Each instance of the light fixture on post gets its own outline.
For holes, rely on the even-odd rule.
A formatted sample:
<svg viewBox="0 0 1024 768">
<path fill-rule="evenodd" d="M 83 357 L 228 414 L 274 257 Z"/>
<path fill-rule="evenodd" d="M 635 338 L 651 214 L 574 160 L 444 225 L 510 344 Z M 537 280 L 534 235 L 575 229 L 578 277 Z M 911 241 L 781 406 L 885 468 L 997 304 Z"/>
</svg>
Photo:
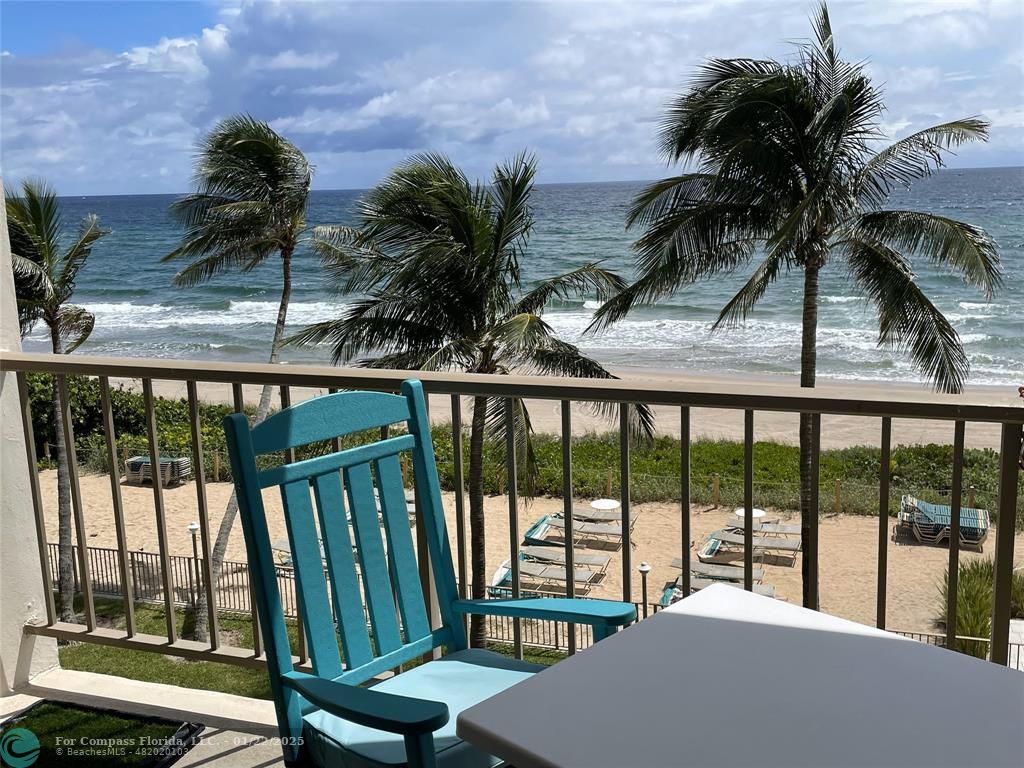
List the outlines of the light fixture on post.
<svg viewBox="0 0 1024 768">
<path fill-rule="evenodd" d="M 199 588 L 200 582 L 198 559 L 198 535 L 201 529 L 197 522 L 191 522 L 188 526 L 188 530 L 191 536 L 193 557 L 193 567 L 190 571 L 190 576 L 193 583 L 190 587 L 191 598 L 193 609 L 195 609 L 197 602 L 197 593 Z"/>
<path fill-rule="evenodd" d="M 643 617 L 647 619 L 648 613 L 648 598 L 647 579 L 648 575 L 651 570 L 651 566 L 645 561 L 640 563 L 637 569 L 641 576 L 642 584 L 642 596 L 643 602 L 642 609 Z"/>
</svg>

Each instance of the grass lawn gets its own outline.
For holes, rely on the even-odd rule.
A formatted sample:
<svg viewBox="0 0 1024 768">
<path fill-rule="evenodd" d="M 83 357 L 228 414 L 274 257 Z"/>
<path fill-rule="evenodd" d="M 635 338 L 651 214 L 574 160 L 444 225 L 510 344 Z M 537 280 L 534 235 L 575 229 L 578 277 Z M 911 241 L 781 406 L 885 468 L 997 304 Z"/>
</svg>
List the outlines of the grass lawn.
<svg viewBox="0 0 1024 768">
<path fill-rule="evenodd" d="M 254 698 L 271 699 L 271 692 L 268 677 L 265 671 L 216 662 L 192 661 L 146 651 L 129 650 L 88 643 L 75 643 L 60 647 L 59 655 L 62 668 L 113 675 L 132 679 L 228 693 Z M 222 640 L 229 640 L 229 645 L 252 648 L 252 625 L 248 617 L 221 615 Z M 167 631 L 162 607 L 138 604 L 135 612 L 137 632 L 160 635 Z M 125 625 L 123 602 L 98 597 L 95 602 L 98 620 L 105 626 L 123 629 Z M 564 652 L 547 649 L 526 647 L 524 651 L 525 660 L 538 664 L 549 665 L 567 657 Z M 191 630 L 189 613 L 180 609 L 175 613 L 180 636 L 188 636 Z M 507 656 L 513 656 L 513 647 L 507 644 L 492 643 L 489 649 Z M 294 622 L 288 622 L 287 627 L 292 643 L 293 654 L 297 652 L 297 630 Z"/>
<path fill-rule="evenodd" d="M 4 732 L 17 728 L 30 730 L 39 741 L 39 758 L 32 765 L 42 768 L 54 768 L 72 765 L 87 768 L 125 768 L 145 765 L 152 760 L 162 744 L 175 735 L 181 724 L 169 721 L 135 717 L 107 711 L 42 701 L 16 722 L 5 725 Z"/>
</svg>

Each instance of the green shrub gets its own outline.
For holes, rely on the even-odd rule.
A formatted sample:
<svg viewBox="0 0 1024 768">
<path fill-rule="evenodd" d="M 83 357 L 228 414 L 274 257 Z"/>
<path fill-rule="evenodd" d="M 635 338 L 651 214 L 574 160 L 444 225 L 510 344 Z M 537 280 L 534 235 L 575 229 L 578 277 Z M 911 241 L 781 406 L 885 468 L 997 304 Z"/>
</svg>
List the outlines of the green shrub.
<svg viewBox="0 0 1024 768">
<path fill-rule="evenodd" d="M 877 515 L 880 449 L 871 445 L 821 451 L 820 462 L 820 510 L 827 513 L 836 509 L 836 482 L 840 483 L 840 513 Z M 889 469 L 891 514 L 895 514 L 902 494 L 910 493 L 930 502 L 947 503 L 952 467 L 952 448 L 949 444 L 893 447 Z M 718 502 L 726 506 L 742 505 L 744 453 L 742 443 L 702 439 L 691 445 L 691 500 L 697 504 L 711 504 L 715 476 L 718 480 Z M 678 438 L 663 436 L 631 446 L 631 497 L 636 502 L 679 500 L 680 454 Z M 760 441 L 754 445 L 753 475 L 755 502 L 761 507 L 799 509 L 799 450 L 796 446 Z M 573 494 L 578 497 L 619 496 L 619 439 L 617 433 L 587 434 L 573 438 Z M 108 471 L 97 379 L 69 376 L 68 383 L 79 459 L 89 471 Z M 112 413 L 120 456 L 149 454 L 143 395 L 121 385 L 111 388 Z M 185 399 L 156 397 L 154 404 L 160 450 L 163 455 L 192 455 L 189 409 Z M 562 493 L 562 463 L 560 437 L 551 433 L 534 436 L 537 470 L 534 487 L 528 490 L 525 473 L 520 465 L 520 493 L 559 497 Z M 234 409 L 227 405 L 201 402 L 199 408 L 206 476 L 213 480 L 214 455 L 219 458 L 219 480 L 231 480 L 221 420 Z M 976 486 L 976 505 L 989 509 L 995 519 L 998 454 L 991 450 L 968 449 L 964 456 L 964 486 Z M 43 457 L 42 443 L 53 442 L 52 376 L 31 373 L 29 383 L 37 456 Z M 504 446 L 489 444 L 484 448 L 484 492 L 492 495 L 507 492 Z M 455 488 L 451 425 L 440 424 L 431 428 L 443 488 Z M 1024 474 L 1018 499 L 1018 527 L 1024 527 Z M 376 432 L 347 437 L 343 444 L 352 445 L 376 438 Z M 310 446 L 299 452 L 303 456 L 320 454 L 326 446 Z M 462 434 L 463 455 L 468 463 L 468 434 Z"/>
<path fill-rule="evenodd" d="M 993 588 L 995 572 L 994 558 L 988 557 L 960 563 L 958 570 L 956 607 L 956 635 L 965 637 L 986 638 L 990 637 L 993 600 Z M 1024 618 L 1024 572 L 1015 570 L 1011 579 L 1011 618 Z M 984 659 L 988 651 L 988 643 L 965 640 L 958 640 L 956 650 Z M 949 569 L 944 574 L 940 589 L 939 623 L 944 626 L 947 621 L 947 611 L 949 588 Z"/>
</svg>

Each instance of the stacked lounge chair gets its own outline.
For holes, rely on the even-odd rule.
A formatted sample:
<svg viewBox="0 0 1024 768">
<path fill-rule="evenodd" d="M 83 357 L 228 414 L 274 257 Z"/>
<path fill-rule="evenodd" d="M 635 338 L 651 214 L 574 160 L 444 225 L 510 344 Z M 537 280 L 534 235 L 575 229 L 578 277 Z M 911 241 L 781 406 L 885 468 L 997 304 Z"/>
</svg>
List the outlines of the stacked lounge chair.
<svg viewBox="0 0 1024 768">
<path fill-rule="evenodd" d="M 925 502 L 909 495 L 903 495 L 901 502 L 901 508 L 898 515 L 897 530 L 909 533 L 919 542 L 930 544 L 939 544 L 944 540 L 948 541 L 951 535 L 952 512 L 950 506 Z M 990 522 L 988 510 L 961 507 L 960 512 L 960 546 L 977 548 L 980 552 L 987 537 Z"/>
<path fill-rule="evenodd" d="M 191 461 L 188 457 L 166 458 L 159 459 L 161 484 L 164 488 L 176 485 L 182 482 L 191 475 Z M 147 456 L 136 456 L 128 459 L 125 464 L 125 481 L 130 484 L 140 485 L 153 483 L 153 473 L 151 457 Z"/>
</svg>

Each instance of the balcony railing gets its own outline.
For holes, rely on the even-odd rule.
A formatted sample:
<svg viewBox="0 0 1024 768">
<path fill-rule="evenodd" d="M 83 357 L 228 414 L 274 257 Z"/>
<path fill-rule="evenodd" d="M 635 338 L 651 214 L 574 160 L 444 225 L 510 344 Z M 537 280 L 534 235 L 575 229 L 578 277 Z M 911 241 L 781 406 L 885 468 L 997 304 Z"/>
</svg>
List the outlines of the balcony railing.
<svg viewBox="0 0 1024 768">
<path fill-rule="evenodd" d="M 755 418 L 758 411 L 812 414 L 812 507 L 818 508 L 818 459 L 822 416 L 843 415 L 879 419 L 880 435 L 876 601 L 876 626 L 886 628 L 887 560 L 890 503 L 889 468 L 893 418 L 949 421 L 954 444 L 949 501 L 955 511 L 962 505 L 965 424 L 976 422 L 1000 425 L 995 571 L 989 659 L 998 664 L 1008 664 L 1015 525 L 1018 503 L 1018 465 L 1024 408 L 970 403 L 963 398 L 865 399 L 774 384 L 739 390 L 677 383 L 421 373 L 306 366 L 280 366 L 2 353 L 0 370 L 17 374 L 39 549 L 39 565 L 47 600 L 45 621 L 25 627 L 32 634 L 244 665 L 262 664 L 258 631 L 251 650 L 222 645 L 216 630 L 221 609 L 234 610 L 210 566 L 211 530 L 199 412 L 201 385 L 230 384 L 235 411 L 244 410 L 243 386 L 272 385 L 279 389 L 282 407 L 290 403 L 294 389 L 396 391 L 410 375 L 421 379 L 429 396 L 449 399 L 454 449 L 453 464 L 457 576 L 461 591 L 469 584 L 464 470 L 462 398 L 476 396 L 554 401 L 560 408 L 566 570 L 574 570 L 572 433 L 573 404 L 601 402 L 619 406 L 619 467 L 622 530 L 621 565 L 622 600 L 634 600 L 631 528 L 629 409 L 641 403 L 673 409 L 679 423 L 681 468 L 678 484 L 682 593 L 689 593 L 691 557 L 691 409 L 699 407 L 743 412 L 744 423 L 743 496 L 743 585 L 750 590 L 754 583 L 753 459 Z M 67 382 L 69 376 L 98 377 L 106 462 L 109 472 L 116 543 L 103 576 L 104 592 L 114 582 L 125 607 L 125 630 L 99 626 L 94 605 L 100 579 L 90 565 L 86 546 L 75 548 L 84 624 L 59 622 L 53 599 L 54 576 L 37 473 L 27 376 L 30 372 L 55 375 L 64 428 L 60 441 L 69 458 L 73 525 L 79 545 L 87 540 Z M 149 455 L 158 462 L 160 450 L 154 405 L 154 381 L 175 381 L 186 385 L 201 553 L 183 575 L 168 547 L 164 492 L 157 472 L 152 490 L 158 552 L 150 557 L 158 585 L 139 584 L 128 546 L 110 392 L 111 380 L 141 380 Z M 174 610 L 190 580 L 205 593 L 212 639 L 206 644 L 178 637 Z M 818 519 L 812 515 L 802 532 L 805 604 L 818 608 Z M 511 595 L 521 595 L 518 483 L 507 483 Z M 953 513 L 949 548 L 950 584 L 943 646 L 955 646 L 959 515 Z M 151 636 L 136 631 L 135 604 L 149 590 L 163 603 L 167 632 Z M 509 638 L 519 656 L 527 641 L 520 620 L 513 621 Z M 512 429 L 505 456 L 509 478 L 519 477 Z M 574 630 L 563 636 L 570 654 L 584 641 Z M 307 662 L 300 621 L 297 663 Z M 256 628 L 258 621 L 249 601 L 244 601 Z M 571 580 L 566 586 L 567 597 L 575 597 Z M 505 412 L 511 425 L 512 407 Z"/>
</svg>

